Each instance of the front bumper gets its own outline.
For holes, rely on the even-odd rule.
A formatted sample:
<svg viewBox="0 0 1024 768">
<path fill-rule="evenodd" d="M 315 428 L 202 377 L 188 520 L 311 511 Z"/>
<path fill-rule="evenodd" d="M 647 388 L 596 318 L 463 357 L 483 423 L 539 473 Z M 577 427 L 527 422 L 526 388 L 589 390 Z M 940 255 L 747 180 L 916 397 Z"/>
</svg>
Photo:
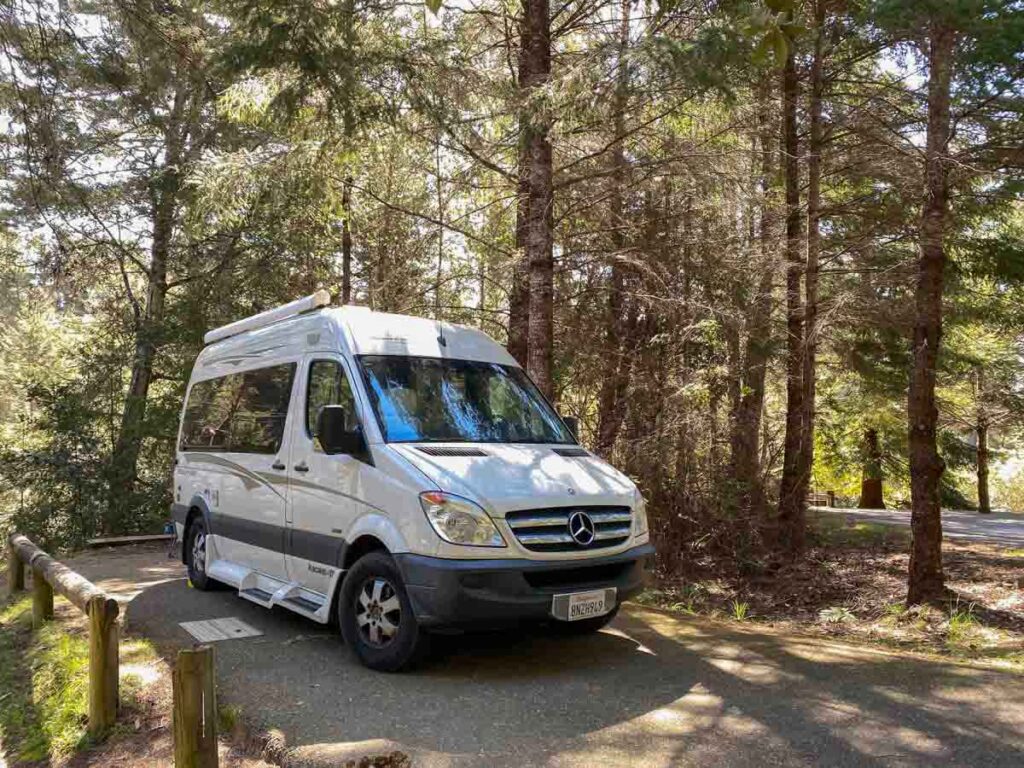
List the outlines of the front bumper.
<svg viewBox="0 0 1024 768">
<path fill-rule="evenodd" d="M 549 619 L 553 595 L 615 586 L 619 603 L 643 589 L 647 570 L 655 551 L 651 544 L 644 544 L 615 555 L 584 560 L 544 561 L 521 559 L 479 560 L 453 560 L 410 554 L 394 555 L 418 620 L 422 626 L 462 628 L 491 626 L 496 627 Z"/>
</svg>

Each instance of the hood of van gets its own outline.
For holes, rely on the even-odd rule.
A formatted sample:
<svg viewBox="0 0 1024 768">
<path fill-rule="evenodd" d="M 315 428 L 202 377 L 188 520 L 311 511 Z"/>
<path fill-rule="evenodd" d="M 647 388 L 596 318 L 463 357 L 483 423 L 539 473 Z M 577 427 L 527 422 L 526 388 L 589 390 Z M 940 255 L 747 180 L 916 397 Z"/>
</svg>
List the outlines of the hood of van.
<svg viewBox="0 0 1024 768">
<path fill-rule="evenodd" d="M 416 444 L 392 444 L 390 446 L 421 471 L 442 490 L 475 500 L 480 503 L 494 516 L 503 517 L 509 511 L 553 506 L 586 505 L 630 505 L 634 504 L 635 486 L 625 475 L 595 456 L 561 456 L 551 445 L 442 443 Z M 449 451 L 453 454 L 477 451 L 484 455 L 446 455 Z"/>
</svg>

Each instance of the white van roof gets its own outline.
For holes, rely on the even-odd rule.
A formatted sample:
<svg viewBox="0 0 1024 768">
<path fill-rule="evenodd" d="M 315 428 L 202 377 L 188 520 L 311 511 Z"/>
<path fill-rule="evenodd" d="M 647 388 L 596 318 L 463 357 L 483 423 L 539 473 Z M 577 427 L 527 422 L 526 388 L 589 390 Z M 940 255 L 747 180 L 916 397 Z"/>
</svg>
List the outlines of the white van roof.
<svg viewBox="0 0 1024 768">
<path fill-rule="evenodd" d="M 354 355 L 394 355 L 471 360 L 517 366 L 513 357 L 488 335 L 474 328 L 412 316 L 378 312 L 359 306 L 329 307 L 326 291 L 320 292 L 210 331 L 205 337 L 207 345 L 196 362 L 206 376 L 229 369 L 303 352 L 330 349 L 346 349 Z"/>
<path fill-rule="evenodd" d="M 375 312 L 363 307 L 345 306 L 324 311 L 336 317 L 346 335 L 352 353 L 356 355 L 397 355 L 472 360 L 510 365 L 518 365 L 513 357 L 488 335 L 474 328 L 412 316 Z"/>
</svg>

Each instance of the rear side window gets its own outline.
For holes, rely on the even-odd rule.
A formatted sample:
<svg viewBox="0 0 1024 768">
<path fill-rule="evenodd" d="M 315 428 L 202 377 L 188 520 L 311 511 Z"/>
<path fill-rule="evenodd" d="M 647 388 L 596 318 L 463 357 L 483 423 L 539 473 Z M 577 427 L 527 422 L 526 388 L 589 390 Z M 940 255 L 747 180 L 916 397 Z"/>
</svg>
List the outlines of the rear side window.
<svg viewBox="0 0 1024 768">
<path fill-rule="evenodd" d="M 194 450 L 273 454 L 279 450 L 282 442 L 296 364 L 290 363 L 234 374 L 193 384 L 186 407 L 182 435 L 181 450 Z"/>
</svg>

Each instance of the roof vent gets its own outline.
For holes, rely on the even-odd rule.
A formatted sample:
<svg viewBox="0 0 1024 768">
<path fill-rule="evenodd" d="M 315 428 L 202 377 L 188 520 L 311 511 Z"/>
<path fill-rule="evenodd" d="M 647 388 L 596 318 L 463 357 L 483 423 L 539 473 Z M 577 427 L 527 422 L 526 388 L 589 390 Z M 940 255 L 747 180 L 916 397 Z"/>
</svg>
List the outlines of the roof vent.
<svg viewBox="0 0 1024 768">
<path fill-rule="evenodd" d="M 416 449 L 421 452 L 431 456 L 452 457 L 484 457 L 490 455 L 478 448 L 472 447 L 429 446 L 423 446 Z"/>
<path fill-rule="evenodd" d="M 554 448 L 553 451 L 558 455 L 565 457 L 589 457 L 591 454 L 585 449 L 577 447 L 573 447 L 571 448 Z"/>
</svg>

